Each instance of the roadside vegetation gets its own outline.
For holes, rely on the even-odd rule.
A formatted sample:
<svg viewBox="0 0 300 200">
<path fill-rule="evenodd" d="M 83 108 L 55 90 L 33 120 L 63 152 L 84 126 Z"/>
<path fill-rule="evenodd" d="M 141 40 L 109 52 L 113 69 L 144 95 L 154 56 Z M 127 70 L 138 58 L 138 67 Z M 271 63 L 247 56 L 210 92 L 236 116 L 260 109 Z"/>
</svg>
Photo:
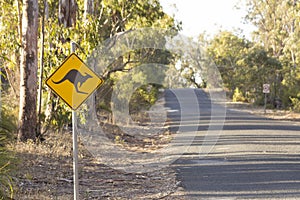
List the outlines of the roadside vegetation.
<svg viewBox="0 0 300 200">
<path fill-rule="evenodd" d="M 13 172 L 16 168 L 16 162 L 15 153 L 11 151 L 8 147 L 8 143 L 9 145 L 13 140 L 13 133 L 15 133 L 16 129 L 15 120 L 14 116 L 9 115 L 6 109 L 2 109 L 1 111 L 0 130 L 0 199 L 9 199 L 13 197 L 14 191 Z"/>
</svg>

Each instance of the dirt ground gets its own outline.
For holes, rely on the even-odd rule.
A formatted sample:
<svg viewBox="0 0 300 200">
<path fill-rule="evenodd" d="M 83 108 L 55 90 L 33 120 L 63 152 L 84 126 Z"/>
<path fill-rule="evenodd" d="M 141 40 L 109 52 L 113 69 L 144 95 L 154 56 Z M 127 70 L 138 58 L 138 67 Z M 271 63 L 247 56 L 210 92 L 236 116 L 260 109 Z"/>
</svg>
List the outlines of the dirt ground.
<svg viewBox="0 0 300 200">
<path fill-rule="evenodd" d="M 61 134 L 57 133 L 53 133 L 45 136 L 45 141 L 37 145 L 32 142 L 13 144 L 11 148 L 16 152 L 19 162 L 17 173 L 14 175 L 15 189 L 14 199 L 19 200 L 68 200 L 73 199 L 73 172 L 72 149 L 72 137 L 71 133 L 67 133 Z M 154 172 L 134 174 L 115 170 L 97 161 L 86 149 L 83 144 L 79 143 L 79 193 L 80 199 L 161 199 L 184 199 L 180 186 L 180 182 L 176 181 L 176 172 L 171 168 L 164 168 Z"/>
</svg>

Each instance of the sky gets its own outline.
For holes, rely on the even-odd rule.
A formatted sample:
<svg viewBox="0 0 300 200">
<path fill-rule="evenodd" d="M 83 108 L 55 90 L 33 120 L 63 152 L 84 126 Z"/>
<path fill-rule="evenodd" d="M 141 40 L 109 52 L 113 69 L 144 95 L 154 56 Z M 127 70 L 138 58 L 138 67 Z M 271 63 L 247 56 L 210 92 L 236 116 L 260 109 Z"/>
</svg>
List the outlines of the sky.
<svg viewBox="0 0 300 200">
<path fill-rule="evenodd" d="M 248 39 L 251 39 L 251 32 L 256 29 L 250 24 L 245 24 L 244 17 L 246 15 L 245 0 L 160 0 L 162 6 L 164 11 L 168 14 L 175 17 L 175 20 L 182 21 L 183 25 L 183 29 L 181 33 L 186 36 L 197 37 L 201 33 L 205 32 L 211 36 L 215 35 L 220 30 L 227 30 L 235 32 L 239 29 L 242 30 L 240 36 L 244 36 Z M 237 9 L 236 6 L 237 5 L 242 9 Z"/>
</svg>

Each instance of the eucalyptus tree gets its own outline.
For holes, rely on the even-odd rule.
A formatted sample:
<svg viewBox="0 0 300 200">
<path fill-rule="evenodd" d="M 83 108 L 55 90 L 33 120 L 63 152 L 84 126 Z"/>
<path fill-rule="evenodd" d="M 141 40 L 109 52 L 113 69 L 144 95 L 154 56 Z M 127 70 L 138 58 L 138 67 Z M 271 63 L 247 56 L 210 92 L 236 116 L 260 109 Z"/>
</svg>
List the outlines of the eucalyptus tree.
<svg viewBox="0 0 300 200">
<path fill-rule="evenodd" d="M 22 43 L 20 65 L 20 94 L 19 117 L 19 140 L 25 141 L 28 139 L 35 139 L 36 135 L 37 116 L 36 112 L 37 112 L 36 106 L 37 100 L 37 86 L 38 56 L 38 49 L 37 45 L 38 41 L 38 0 L 23 0 L 22 23 Z"/>
<path fill-rule="evenodd" d="M 217 65 L 222 77 L 224 85 L 228 91 L 229 97 L 232 97 L 235 91 L 239 91 L 243 95 L 245 100 L 248 101 L 260 102 L 262 98 L 262 85 L 265 83 L 272 83 L 272 100 L 278 95 L 278 86 L 275 81 L 278 77 L 276 76 L 281 69 L 281 65 L 277 59 L 269 55 L 262 45 L 254 43 L 239 37 L 230 32 L 223 31 L 210 40 L 207 47 L 209 54 Z"/>
<path fill-rule="evenodd" d="M 256 33 L 257 37 L 257 41 L 261 43 L 270 54 L 281 62 L 282 66 L 282 70 L 278 71 L 277 74 L 278 85 L 280 86 L 280 96 L 287 106 L 290 102 L 290 98 L 300 98 L 299 88 L 300 80 L 299 75 L 300 53 L 299 49 L 300 45 L 299 39 L 300 31 L 299 22 L 300 24 L 300 18 L 298 14 L 300 10 L 300 4 L 298 0 L 284 0 L 280 1 L 272 0 L 248 0 L 248 12 L 247 19 L 255 25 L 259 29 Z"/>
</svg>

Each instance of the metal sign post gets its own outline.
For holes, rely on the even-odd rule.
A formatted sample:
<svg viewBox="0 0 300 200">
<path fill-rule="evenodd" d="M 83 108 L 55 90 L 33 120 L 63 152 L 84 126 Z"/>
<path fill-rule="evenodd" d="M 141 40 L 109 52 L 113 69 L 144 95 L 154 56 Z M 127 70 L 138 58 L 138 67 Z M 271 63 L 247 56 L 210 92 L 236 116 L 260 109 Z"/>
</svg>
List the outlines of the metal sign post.
<svg viewBox="0 0 300 200">
<path fill-rule="evenodd" d="M 270 93 L 270 84 L 263 84 L 263 88 L 264 98 L 264 114 L 266 114 L 266 110 L 267 100 L 267 94 Z"/>
<path fill-rule="evenodd" d="M 78 148 L 77 133 L 75 129 L 76 127 L 76 123 L 75 110 L 72 109 L 72 128 L 73 146 L 73 172 L 74 190 L 74 200 L 79 200 L 79 189 L 78 172 Z M 71 42 L 71 52 L 74 53 L 75 51 L 75 45 L 77 45 L 73 42 Z"/>
<path fill-rule="evenodd" d="M 267 100 L 267 93 L 264 93 L 264 114 L 266 114 L 266 110 Z"/>
<path fill-rule="evenodd" d="M 73 148 L 73 156 L 74 196 L 74 200 L 79 200 L 79 192 L 78 169 L 78 147 L 75 110 L 86 100 L 100 85 L 104 83 L 104 80 L 101 78 L 94 72 L 90 69 L 84 63 L 75 53 L 76 43 L 71 41 L 71 54 L 52 74 L 46 81 L 46 85 L 56 93 L 72 110 L 72 126 Z"/>
</svg>

